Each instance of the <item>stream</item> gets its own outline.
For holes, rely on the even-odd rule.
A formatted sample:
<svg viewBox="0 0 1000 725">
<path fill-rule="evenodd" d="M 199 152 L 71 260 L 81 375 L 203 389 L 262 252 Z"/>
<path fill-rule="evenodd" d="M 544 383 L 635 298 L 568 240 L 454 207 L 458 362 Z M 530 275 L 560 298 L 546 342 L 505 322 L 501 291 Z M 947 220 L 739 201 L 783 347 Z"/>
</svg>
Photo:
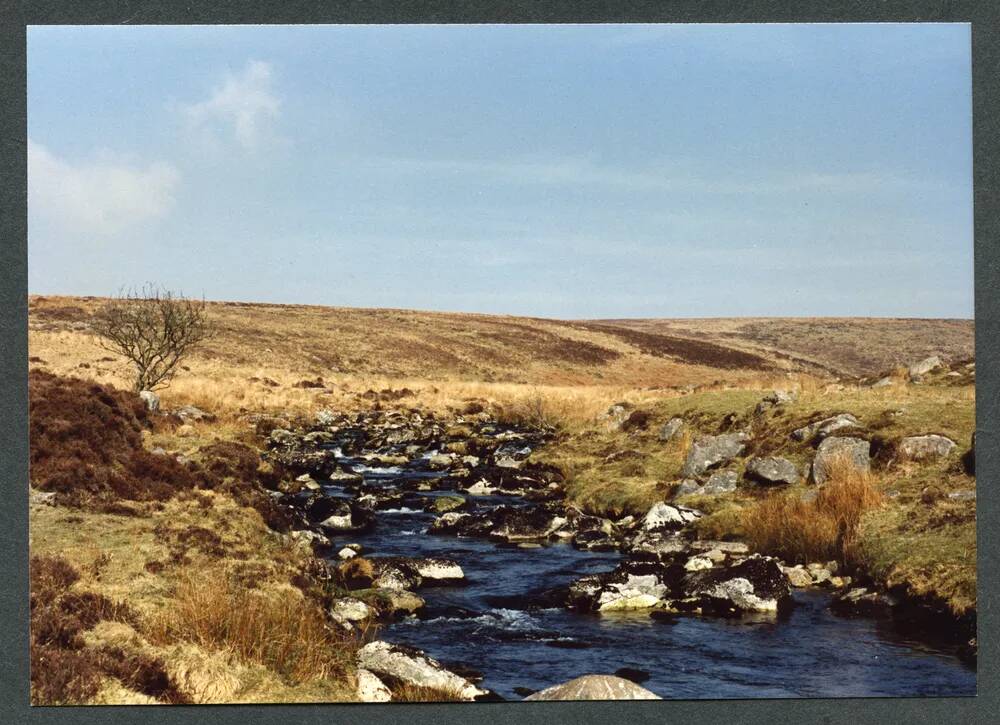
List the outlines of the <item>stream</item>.
<svg viewBox="0 0 1000 725">
<path fill-rule="evenodd" d="M 884 620 L 836 617 L 829 609 L 830 593 L 814 588 L 793 591 L 795 605 L 788 613 L 725 618 L 685 615 L 662 619 L 650 617 L 648 610 L 596 614 L 576 613 L 545 599 L 544 593 L 583 576 L 613 570 L 622 557 L 618 552 L 578 550 L 566 543 L 521 546 L 480 539 L 428 534 L 427 530 L 436 515 L 405 504 L 376 512 L 376 524 L 369 532 L 332 536 L 334 553 L 347 542 L 362 544 L 365 556 L 443 557 L 458 562 L 467 577 L 462 585 L 420 589 L 427 605 L 415 616 L 384 624 L 378 638 L 419 648 L 445 665 L 471 668 L 483 674 L 482 686 L 510 700 L 587 673 L 613 673 L 621 668 L 639 671 L 628 676 L 666 699 L 904 696 L 967 696 L 976 694 L 976 672 L 944 648 L 907 638 Z M 351 499 L 359 491 L 401 492 L 436 474 L 426 471 L 423 458 L 401 467 L 369 467 L 368 462 L 344 456 L 336 451 L 340 469 L 362 473 L 365 481 L 352 489 L 319 480 L 327 497 Z M 464 495 L 472 511 L 527 503 L 519 496 L 476 496 L 449 491 L 420 491 L 420 498 Z"/>
</svg>

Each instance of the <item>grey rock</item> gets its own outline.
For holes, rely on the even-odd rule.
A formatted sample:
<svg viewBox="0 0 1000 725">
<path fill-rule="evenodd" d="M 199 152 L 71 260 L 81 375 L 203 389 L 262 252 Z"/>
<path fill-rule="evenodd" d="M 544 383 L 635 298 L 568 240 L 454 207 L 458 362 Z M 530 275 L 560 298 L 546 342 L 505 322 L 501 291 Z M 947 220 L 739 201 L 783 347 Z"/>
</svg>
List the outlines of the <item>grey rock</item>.
<svg viewBox="0 0 1000 725">
<path fill-rule="evenodd" d="M 677 486 L 674 492 L 673 497 L 675 500 L 684 496 L 701 493 L 702 485 L 697 481 L 693 479 L 683 479 Z"/>
<path fill-rule="evenodd" d="M 681 434 L 685 424 L 683 418 L 675 417 L 670 420 L 661 427 L 658 433 L 658 440 L 662 442 L 668 442 L 673 440 Z"/>
<path fill-rule="evenodd" d="M 853 415 L 849 413 L 841 413 L 803 427 L 793 431 L 792 438 L 798 441 L 805 441 L 817 438 L 825 438 L 838 431 L 850 428 L 862 428 L 860 421 Z"/>
<path fill-rule="evenodd" d="M 785 484 L 796 484 L 799 480 L 799 473 L 794 463 L 784 458 L 778 457 L 752 458 L 747 464 L 744 475 L 747 480 L 766 485 Z"/>
<path fill-rule="evenodd" d="M 935 355 L 913 364 L 909 365 L 908 372 L 911 378 L 923 376 L 943 366 L 941 358 Z"/>
<path fill-rule="evenodd" d="M 455 694 L 460 699 L 471 701 L 487 692 L 476 687 L 468 680 L 448 670 L 435 660 L 418 650 L 381 641 L 374 641 L 361 648 L 357 655 L 358 666 L 373 673 L 380 678 L 386 678 L 416 686 L 430 688 Z"/>
<path fill-rule="evenodd" d="M 929 460 L 948 456 L 957 447 L 956 443 L 947 437 L 935 434 L 905 437 L 900 443 L 899 450 L 902 456 L 908 460 L 919 461 Z"/>
<path fill-rule="evenodd" d="M 157 394 L 149 390 L 144 390 L 139 393 L 140 397 L 146 405 L 148 411 L 155 413 L 159 411 L 160 407 L 160 399 Z"/>
<path fill-rule="evenodd" d="M 544 689 L 525 698 L 526 701 L 590 700 L 660 700 L 659 696 L 629 680 L 612 675 L 592 675 L 582 676 L 561 684 Z"/>
<path fill-rule="evenodd" d="M 841 459 L 845 460 L 859 470 L 866 471 L 870 469 L 870 443 L 866 440 L 850 437 L 829 437 L 824 440 L 817 449 L 813 462 L 812 472 L 815 483 L 821 485 L 828 480 L 834 461 Z"/>
<path fill-rule="evenodd" d="M 692 445 L 682 470 L 682 475 L 687 478 L 696 478 L 712 468 L 731 461 L 743 452 L 747 438 L 746 434 L 742 432 L 737 432 L 711 436 L 705 436 L 699 439 Z"/>
<path fill-rule="evenodd" d="M 716 495 L 730 493 L 736 490 L 738 482 L 738 473 L 732 469 L 713 472 L 701 490 L 702 495 Z"/>
</svg>

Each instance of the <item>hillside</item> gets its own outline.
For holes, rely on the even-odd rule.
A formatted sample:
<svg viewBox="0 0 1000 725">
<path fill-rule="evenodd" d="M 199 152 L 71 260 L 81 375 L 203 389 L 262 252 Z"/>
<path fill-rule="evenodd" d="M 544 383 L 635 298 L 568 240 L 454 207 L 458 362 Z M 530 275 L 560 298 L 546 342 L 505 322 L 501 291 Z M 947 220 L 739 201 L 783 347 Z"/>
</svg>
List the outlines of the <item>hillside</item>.
<svg viewBox="0 0 1000 725">
<path fill-rule="evenodd" d="M 843 376 L 872 374 L 936 353 L 949 360 L 969 359 L 974 354 L 972 321 L 944 320 L 831 319 L 757 319 L 566 321 L 505 316 L 312 306 L 212 302 L 209 310 L 218 334 L 192 358 L 192 364 L 221 363 L 230 366 L 286 370 L 301 377 L 349 375 L 392 379 L 453 380 L 550 385 L 602 385 L 670 387 L 738 381 L 790 372 Z M 33 296 L 28 302 L 33 355 L 45 356 L 43 347 L 69 345 L 80 353 L 75 362 L 101 367 L 103 354 L 88 333 L 88 320 L 101 299 Z"/>
</svg>

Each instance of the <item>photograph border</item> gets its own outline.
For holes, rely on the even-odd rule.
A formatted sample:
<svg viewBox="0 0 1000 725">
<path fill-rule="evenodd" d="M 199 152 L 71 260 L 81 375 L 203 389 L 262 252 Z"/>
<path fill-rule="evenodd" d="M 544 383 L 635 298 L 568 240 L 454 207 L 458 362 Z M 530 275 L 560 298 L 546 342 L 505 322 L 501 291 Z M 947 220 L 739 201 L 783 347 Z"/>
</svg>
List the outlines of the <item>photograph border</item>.
<svg viewBox="0 0 1000 725">
<path fill-rule="evenodd" d="M 239 1 L 129 0 L 23 2 L 0 0 L 0 170 L 0 292 L 2 343 L 0 347 L 0 455 L 4 500 L 0 510 L 0 536 L 5 554 L 0 563 L 0 622 L 3 628 L 4 655 L 0 664 L 0 719 L 6 722 L 138 722 L 162 725 L 191 721 L 192 716 L 224 725 L 254 723 L 397 723 L 475 723 L 531 725 L 535 723 L 677 722 L 690 723 L 733 721 L 741 723 L 814 722 L 993 723 L 1000 708 L 997 690 L 997 609 L 989 605 L 998 598 L 998 540 L 982 532 L 1000 530 L 997 486 L 981 486 L 977 503 L 978 578 L 978 697 L 961 698 L 863 698 L 627 701 L 595 702 L 358 705 L 354 704 L 33 707 L 28 706 L 28 532 L 27 349 L 26 29 L 27 25 L 92 24 L 536 23 L 703 22 L 971 22 L 973 107 L 977 449 L 978 480 L 999 482 L 996 424 L 1000 402 L 997 378 L 1000 359 L 1000 225 L 1000 187 L 1000 113 L 997 90 L 1000 61 L 1000 13 L 995 0 L 899 0 L 874 3 L 869 0 L 698 1 L 573 2 L 548 0 L 441 2 L 423 0 L 358 2 Z"/>
</svg>

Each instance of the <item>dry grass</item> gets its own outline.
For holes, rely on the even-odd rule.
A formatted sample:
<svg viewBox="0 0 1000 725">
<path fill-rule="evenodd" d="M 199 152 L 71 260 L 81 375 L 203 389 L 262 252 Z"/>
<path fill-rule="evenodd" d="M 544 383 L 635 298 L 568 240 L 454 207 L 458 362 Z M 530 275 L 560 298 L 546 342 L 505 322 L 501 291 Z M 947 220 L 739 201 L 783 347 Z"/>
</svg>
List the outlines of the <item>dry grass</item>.
<svg viewBox="0 0 1000 725">
<path fill-rule="evenodd" d="M 404 683 L 390 687 L 393 702 L 408 702 L 412 703 L 427 702 L 457 702 L 465 700 L 460 693 Z"/>
<path fill-rule="evenodd" d="M 291 684 L 301 684 L 311 680 L 347 677 L 359 640 L 327 625 L 325 615 L 316 603 L 286 592 L 281 595 L 237 586 L 230 582 L 192 576 L 183 576 L 175 591 L 171 605 L 149 625 L 151 640 L 157 643 L 190 642 L 208 650 L 217 650 L 231 653 L 245 663 L 261 665 L 283 676 Z"/>
<path fill-rule="evenodd" d="M 813 498 L 804 500 L 798 491 L 772 494 L 742 512 L 742 528 L 750 544 L 756 551 L 779 556 L 790 562 L 800 563 L 835 560 L 854 563 L 858 560 L 856 548 L 858 527 L 864 513 L 883 505 L 885 498 L 872 473 L 858 469 L 845 459 L 835 459 L 829 463 L 829 479 Z"/>
</svg>

